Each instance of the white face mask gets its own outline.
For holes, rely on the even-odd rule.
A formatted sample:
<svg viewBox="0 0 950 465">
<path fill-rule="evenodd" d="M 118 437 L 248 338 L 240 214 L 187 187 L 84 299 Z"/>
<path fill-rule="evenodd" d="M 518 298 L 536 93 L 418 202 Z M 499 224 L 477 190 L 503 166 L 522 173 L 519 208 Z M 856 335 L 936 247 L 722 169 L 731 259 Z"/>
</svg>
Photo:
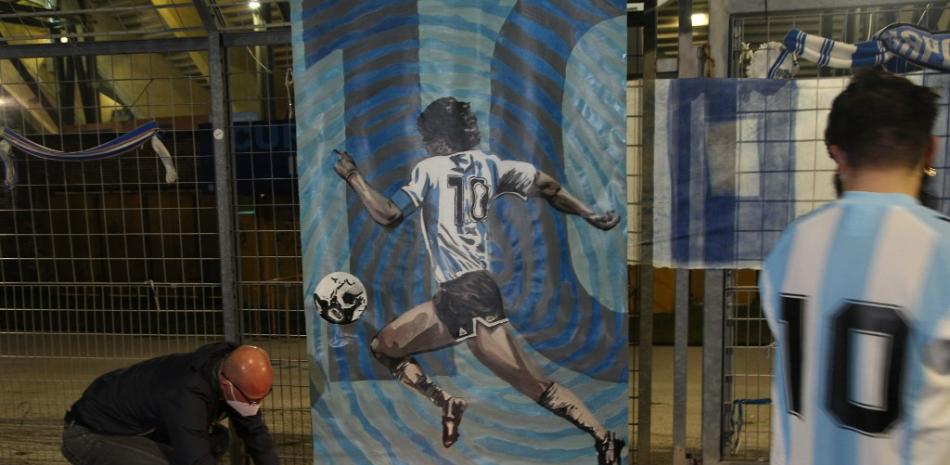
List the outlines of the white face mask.
<svg viewBox="0 0 950 465">
<path fill-rule="evenodd" d="M 253 416 L 257 414 L 260 408 L 260 403 L 252 404 L 235 400 L 229 400 L 225 399 L 226 403 L 230 406 L 242 416 L 245 417 Z M 229 383 L 228 386 L 231 391 L 232 398 L 236 398 L 233 385 Z"/>
</svg>

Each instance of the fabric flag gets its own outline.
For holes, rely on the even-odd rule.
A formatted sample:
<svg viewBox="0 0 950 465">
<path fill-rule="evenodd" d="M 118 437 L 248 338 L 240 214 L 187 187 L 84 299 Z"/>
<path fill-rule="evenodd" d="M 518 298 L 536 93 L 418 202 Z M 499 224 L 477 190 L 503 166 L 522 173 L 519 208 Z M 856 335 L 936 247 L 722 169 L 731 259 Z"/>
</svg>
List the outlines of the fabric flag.
<svg viewBox="0 0 950 465">
<path fill-rule="evenodd" d="M 364 2 L 294 0 L 292 6 L 302 246 L 310 355 L 315 462 L 334 464 L 589 464 L 626 462 L 628 450 L 615 439 L 627 436 L 628 372 L 625 220 L 610 225 L 609 210 L 621 211 L 626 199 L 625 157 L 626 3 L 616 0 L 411 0 Z M 604 230 L 576 215 L 562 213 L 544 199 L 566 191 L 600 216 Z M 462 418 L 459 397 L 468 403 Z"/>
<path fill-rule="evenodd" d="M 759 79 L 682 79 L 657 81 L 654 177 L 653 258 L 656 267 L 715 268 L 724 269 L 757 268 L 791 220 L 837 197 L 832 182 L 835 165 L 826 152 L 823 135 L 832 100 L 847 86 L 848 78 L 821 78 L 783 81 Z M 950 177 L 946 173 L 948 167 L 947 144 L 948 126 L 946 89 L 950 88 L 950 76 L 939 74 L 909 75 L 909 79 L 941 92 L 938 117 L 934 130 L 940 141 L 935 166 L 939 174 L 931 181 L 929 192 L 938 198 L 940 211 L 950 212 Z"/>
</svg>

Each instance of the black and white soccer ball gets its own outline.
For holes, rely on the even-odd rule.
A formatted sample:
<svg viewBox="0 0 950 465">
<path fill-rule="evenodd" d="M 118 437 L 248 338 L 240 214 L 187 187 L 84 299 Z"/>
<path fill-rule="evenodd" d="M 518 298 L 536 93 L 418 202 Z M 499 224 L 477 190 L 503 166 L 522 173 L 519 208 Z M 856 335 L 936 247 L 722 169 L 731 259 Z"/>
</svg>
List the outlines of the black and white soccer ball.
<svg viewBox="0 0 950 465">
<path fill-rule="evenodd" d="M 313 295 L 315 307 L 321 317 L 332 324 L 346 325 L 357 321 L 363 314 L 367 306 L 367 298 L 365 288 L 360 280 L 351 274 L 344 272 L 333 272 L 325 277 L 319 282 Z"/>
</svg>

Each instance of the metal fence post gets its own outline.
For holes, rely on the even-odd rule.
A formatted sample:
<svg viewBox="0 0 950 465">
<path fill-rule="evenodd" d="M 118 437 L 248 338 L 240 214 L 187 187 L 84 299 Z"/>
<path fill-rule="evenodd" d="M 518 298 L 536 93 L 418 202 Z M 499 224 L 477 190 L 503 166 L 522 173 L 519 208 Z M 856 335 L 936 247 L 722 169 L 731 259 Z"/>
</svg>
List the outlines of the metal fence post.
<svg viewBox="0 0 950 465">
<path fill-rule="evenodd" d="M 220 34 L 212 31 L 209 35 L 209 77 L 211 92 L 211 121 L 214 153 L 215 181 L 220 258 L 220 273 L 224 331 L 225 339 L 230 342 L 240 343 L 242 334 L 240 327 L 237 267 L 236 230 L 234 217 L 235 205 L 232 162 L 229 147 L 229 140 L 227 86 L 225 72 L 226 57 Z"/>
<path fill-rule="evenodd" d="M 640 275 L 639 284 L 641 289 L 639 307 L 638 385 L 637 428 L 637 464 L 650 465 L 651 411 L 653 324 L 653 287 L 654 283 L 652 238 L 653 234 L 653 189 L 654 111 L 656 68 L 656 0 L 647 0 L 645 4 L 643 83 L 641 103 L 643 149 L 640 162 L 641 198 Z"/>
<path fill-rule="evenodd" d="M 673 457 L 673 465 L 686 465 L 687 461 L 686 452 L 687 396 L 688 348 L 689 334 L 689 313 L 690 273 L 688 269 L 677 269 L 675 276 L 674 340 L 673 383 L 673 428 L 672 435 Z"/>
<path fill-rule="evenodd" d="M 705 270 L 703 342 L 703 379 L 702 424 L 702 456 L 704 464 L 713 465 L 720 463 L 722 454 L 722 421 L 723 341 L 723 323 L 724 277 L 722 270 Z"/>
<path fill-rule="evenodd" d="M 689 325 L 689 281 L 690 274 L 688 269 L 677 269 L 675 273 L 674 343 L 673 380 L 673 425 L 672 433 L 673 465 L 686 465 L 687 382 Z M 678 29 L 678 78 L 696 78 L 697 62 L 693 43 L 691 18 L 693 9 L 693 0 L 679 0 L 678 9 L 679 24 Z"/>
<path fill-rule="evenodd" d="M 221 283 L 224 337 L 227 342 L 240 343 L 242 338 L 238 287 L 238 275 L 236 240 L 234 182 L 233 170 L 229 144 L 230 140 L 229 120 L 226 74 L 226 50 L 223 46 L 221 34 L 217 32 L 209 32 L 209 78 L 211 94 L 211 127 L 213 140 L 217 221 L 220 256 L 220 279 Z M 241 445 L 232 431 L 232 437 L 230 455 L 232 465 L 245 464 L 247 459 L 242 450 Z"/>
<path fill-rule="evenodd" d="M 651 406 L 653 323 L 653 310 L 652 306 L 653 296 L 653 270 L 651 265 L 641 265 L 640 276 L 641 293 L 640 298 L 640 317 L 638 356 L 639 373 L 638 377 L 637 434 L 637 463 L 641 465 L 650 465 Z"/>
</svg>

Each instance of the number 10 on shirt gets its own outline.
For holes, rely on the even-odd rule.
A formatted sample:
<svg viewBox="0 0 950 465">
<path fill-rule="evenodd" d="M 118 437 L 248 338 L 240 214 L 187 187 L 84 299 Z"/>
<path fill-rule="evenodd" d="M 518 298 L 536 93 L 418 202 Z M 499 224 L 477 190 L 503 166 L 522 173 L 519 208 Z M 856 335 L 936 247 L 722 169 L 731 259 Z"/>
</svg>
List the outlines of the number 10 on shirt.
<svg viewBox="0 0 950 465">
<path fill-rule="evenodd" d="M 490 194 L 487 180 L 480 177 L 469 177 L 466 184 L 462 176 L 449 176 L 447 180 L 450 188 L 455 192 L 454 215 L 456 226 L 461 227 L 465 225 L 466 221 L 466 213 L 469 219 L 474 222 L 482 222 L 487 216 L 488 203 L 490 199 Z M 466 196 L 468 196 L 470 206 L 466 212 Z"/>
<path fill-rule="evenodd" d="M 828 350 L 827 375 L 817 388 L 821 401 L 842 427 L 866 434 L 883 434 L 900 418 L 901 383 L 908 339 L 908 325 L 896 307 L 878 303 L 846 301 L 833 314 Z M 807 297 L 799 295 L 783 294 L 781 298 L 781 322 L 786 326 L 784 363 L 787 373 L 787 408 L 790 413 L 803 419 L 802 398 L 804 375 L 813 368 L 804 366 L 805 314 Z M 883 375 L 867 388 L 882 393 L 883 405 L 869 405 L 853 400 L 853 394 L 858 380 L 854 379 L 854 368 L 863 365 L 854 342 L 858 337 L 875 337 L 886 342 L 883 357 Z"/>
</svg>

